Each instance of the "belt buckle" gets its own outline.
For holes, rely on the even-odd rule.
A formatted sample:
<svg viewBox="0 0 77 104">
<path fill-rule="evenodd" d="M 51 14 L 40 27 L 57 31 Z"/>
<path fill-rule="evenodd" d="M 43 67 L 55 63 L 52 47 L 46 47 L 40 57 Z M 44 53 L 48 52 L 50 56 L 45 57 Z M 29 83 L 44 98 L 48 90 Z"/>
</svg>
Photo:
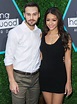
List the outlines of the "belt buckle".
<svg viewBox="0 0 77 104">
<path fill-rule="evenodd" d="M 26 72 L 25 75 L 32 75 L 32 73 Z"/>
<path fill-rule="evenodd" d="M 26 72 L 25 71 L 25 75 L 34 75 L 38 73 L 38 70 L 32 73 Z"/>
</svg>

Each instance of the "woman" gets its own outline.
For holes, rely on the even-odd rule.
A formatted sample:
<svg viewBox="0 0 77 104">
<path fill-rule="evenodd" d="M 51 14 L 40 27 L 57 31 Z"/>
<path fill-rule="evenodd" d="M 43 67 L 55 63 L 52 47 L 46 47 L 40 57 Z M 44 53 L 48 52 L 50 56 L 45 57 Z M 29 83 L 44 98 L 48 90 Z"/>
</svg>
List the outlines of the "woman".
<svg viewBox="0 0 77 104">
<path fill-rule="evenodd" d="M 49 8 L 46 12 L 44 20 L 45 25 L 44 32 L 42 38 L 41 46 L 42 60 L 40 68 L 40 84 L 41 90 L 43 94 L 44 98 L 46 102 L 46 104 L 62 104 L 64 94 L 67 94 L 68 97 L 72 92 L 71 79 L 71 40 L 70 36 L 64 29 L 62 18 L 62 16 L 60 12 L 57 7 L 51 7 L 53 8 Z M 64 62 L 63 60 L 64 57 Z"/>
</svg>

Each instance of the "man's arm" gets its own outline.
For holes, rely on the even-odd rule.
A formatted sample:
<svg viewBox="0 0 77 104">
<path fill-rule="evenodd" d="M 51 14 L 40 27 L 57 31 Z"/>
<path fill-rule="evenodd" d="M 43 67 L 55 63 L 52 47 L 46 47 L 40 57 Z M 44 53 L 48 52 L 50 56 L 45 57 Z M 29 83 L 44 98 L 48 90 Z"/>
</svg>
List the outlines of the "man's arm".
<svg viewBox="0 0 77 104">
<path fill-rule="evenodd" d="M 10 90 L 16 94 L 19 92 L 19 88 L 17 83 L 16 82 L 14 78 L 13 69 L 13 65 L 8 65 L 10 66 L 6 66 L 7 74 L 8 72 L 8 77 L 10 85 Z"/>
<path fill-rule="evenodd" d="M 4 61 L 8 75 L 8 77 L 10 85 L 10 90 L 16 94 L 17 94 L 17 93 L 19 90 L 18 85 L 15 80 L 14 77 L 13 69 L 14 57 L 15 52 L 17 47 L 18 41 L 17 40 L 17 36 L 16 32 L 12 30 L 13 31 L 9 31 L 8 37 L 6 45 L 5 57 Z"/>
</svg>

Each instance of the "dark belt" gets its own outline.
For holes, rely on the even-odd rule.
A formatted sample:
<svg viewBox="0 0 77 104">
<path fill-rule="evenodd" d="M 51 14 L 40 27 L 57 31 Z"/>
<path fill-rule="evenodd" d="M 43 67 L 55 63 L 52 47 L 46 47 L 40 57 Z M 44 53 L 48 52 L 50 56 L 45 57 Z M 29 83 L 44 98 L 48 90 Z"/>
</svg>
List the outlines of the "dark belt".
<svg viewBox="0 0 77 104">
<path fill-rule="evenodd" d="M 38 73 L 40 71 L 38 70 L 32 73 L 26 72 L 24 72 L 17 70 L 14 69 L 15 72 L 23 75 L 34 75 Z"/>
</svg>

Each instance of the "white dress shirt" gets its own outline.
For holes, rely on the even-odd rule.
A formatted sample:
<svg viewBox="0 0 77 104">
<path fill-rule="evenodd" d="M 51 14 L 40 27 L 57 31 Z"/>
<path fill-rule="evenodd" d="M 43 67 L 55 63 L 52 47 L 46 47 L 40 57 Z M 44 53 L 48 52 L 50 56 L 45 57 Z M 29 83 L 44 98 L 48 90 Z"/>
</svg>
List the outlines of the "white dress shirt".
<svg viewBox="0 0 77 104">
<path fill-rule="evenodd" d="M 6 67 L 7 66 L 13 64 L 13 68 L 16 70 L 19 70 L 25 72 L 31 72 L 29 73 L 35 72 L 38 68 L 39 70 L 40 62 L 41 64 L 40 55 L 40 50 L 41 36 L 40 38 L 41 31 L 35 24 L 35 26 L 34 30 L 30 30 L 26 24 L 25 25 L 25 21 L 23 21 L 22 24 L 21 24 L 14 28 L 9 31 L 8 36 L 6 47 L 5 56 L 4 62 Z"/>
</svg>

